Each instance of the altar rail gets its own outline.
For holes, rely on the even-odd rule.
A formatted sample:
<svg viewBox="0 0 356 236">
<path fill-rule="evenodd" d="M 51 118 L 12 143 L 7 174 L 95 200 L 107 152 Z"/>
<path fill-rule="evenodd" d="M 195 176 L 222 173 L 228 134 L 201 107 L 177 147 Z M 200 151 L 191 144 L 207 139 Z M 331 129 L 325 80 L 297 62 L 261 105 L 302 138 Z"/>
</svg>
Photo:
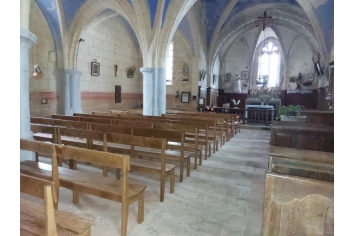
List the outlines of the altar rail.
<svg viewBox="0 0 356 236">
<path fill-rule="evenodd" d="M 274 110 L 270 109 L 271 110 L 254 109 L 248 108 L 250 109 L 240 108 L 226 108 L 220 107 L 216 108 L 215 106 L 214 111 L 216 113 L 217 113 L 238 114 L 239 115 L 243 125 L 244 124 L 248 123 L 249 124 L 260 124 L 271 125 L 274 119 L 275 120 L 276 120 L 276 116 L 278 112 L 278 110 Z"/>
</svg>

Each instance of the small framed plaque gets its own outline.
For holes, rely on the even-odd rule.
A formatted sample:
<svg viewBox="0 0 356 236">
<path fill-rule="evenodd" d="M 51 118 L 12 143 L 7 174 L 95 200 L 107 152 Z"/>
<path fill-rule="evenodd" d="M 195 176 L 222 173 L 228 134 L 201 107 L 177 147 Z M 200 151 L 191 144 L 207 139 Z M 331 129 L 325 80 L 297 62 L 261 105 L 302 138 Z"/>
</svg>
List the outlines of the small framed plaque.
<svg viewBox="0 0 356 236">
<path fill-rule="evenodd" d="M 190 92 L 182 92 L 181 98 L 181 102 L 184 103 L 189 103 L 190 99 Z"/>
<path fill-rule="evenodd" d="M 92 62 L 91 65 L 91 75 L 94 76 L 100 76 L 100 63 L 98 63 L 95 61 L 96 62 Z"/>
</svg>

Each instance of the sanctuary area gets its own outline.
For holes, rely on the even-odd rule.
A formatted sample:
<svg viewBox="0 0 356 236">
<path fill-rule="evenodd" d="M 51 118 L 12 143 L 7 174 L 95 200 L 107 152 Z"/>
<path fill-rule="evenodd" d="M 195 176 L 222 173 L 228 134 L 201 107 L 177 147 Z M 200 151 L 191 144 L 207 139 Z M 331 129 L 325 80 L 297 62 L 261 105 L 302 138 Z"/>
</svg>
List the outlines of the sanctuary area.
<svg viewBox="0 0 356 236">
<path fill-rule="evenodd" d="M 21 88 L 20 111 L 20 235 L 169 236 L 287 236 L 334 236 L 334 0 L 37 0 L 21 0 L 20 47 L 20 84 Z"/>
</svg>

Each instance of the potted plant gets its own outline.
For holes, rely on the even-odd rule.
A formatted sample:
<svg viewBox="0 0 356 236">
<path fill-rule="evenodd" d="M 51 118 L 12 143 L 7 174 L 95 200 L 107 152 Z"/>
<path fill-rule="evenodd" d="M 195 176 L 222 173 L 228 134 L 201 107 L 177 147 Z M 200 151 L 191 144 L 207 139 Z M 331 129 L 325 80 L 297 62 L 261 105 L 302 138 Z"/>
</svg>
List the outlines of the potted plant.
<svg viewBox="0 0 356 236">
<path fill-rule="evenodd" d="M 280 119 L 281 121 L 294 122 L 303 122 L 305 121 L 307 117 L 305 116 L 301 116 L 300 114 L 301 108 L 299 105 L 293 106 L 295 105 L 291 105 L 287 106 L 281 106 L 279 110 L 277 115 L 277 119 Z"/>
</svg>

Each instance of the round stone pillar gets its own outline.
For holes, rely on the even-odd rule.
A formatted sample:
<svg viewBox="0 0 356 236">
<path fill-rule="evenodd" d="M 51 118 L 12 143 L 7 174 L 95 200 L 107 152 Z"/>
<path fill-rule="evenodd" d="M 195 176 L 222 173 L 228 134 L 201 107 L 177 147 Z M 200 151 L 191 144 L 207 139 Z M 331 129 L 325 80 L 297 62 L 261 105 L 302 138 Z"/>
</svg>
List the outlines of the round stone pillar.
<svg viewBox="0 0 356 236">
<path fill-rule="evenodd" d="M 143 115 L 154 116 L 160 116 L 166 113 L 166 68 L 158 68 L 144 67 L 139 70 L 143 73 Z"/>
<path fill-rule="evenodd" d="M 30 113 L 29 90 L 29 78 L 30 74 L 29 69 L 29 53 L 31 48 L 37 41 L 37 37 L 27 29 L 20 28 L 20 138 L 25 139 L 32 139 L 32 133 L 30 127 Z M 34 160 L 35 158 L 34 153 L 20 150 L 20 157 L 21 161 L 28 160 Z"/>
<path fill-rule="evenodd" d="M 59 85 L 58 93 L 59 95 L 59 101 L 60 113 L 67 115 L 73 115 L 73 113 L 82 113 L 81 102 L 81 92 L 80 81 L 82 73 L 81 71 L 73 70 L 61 69 L 57 71 L 57 77 Z"/>
</svg>

